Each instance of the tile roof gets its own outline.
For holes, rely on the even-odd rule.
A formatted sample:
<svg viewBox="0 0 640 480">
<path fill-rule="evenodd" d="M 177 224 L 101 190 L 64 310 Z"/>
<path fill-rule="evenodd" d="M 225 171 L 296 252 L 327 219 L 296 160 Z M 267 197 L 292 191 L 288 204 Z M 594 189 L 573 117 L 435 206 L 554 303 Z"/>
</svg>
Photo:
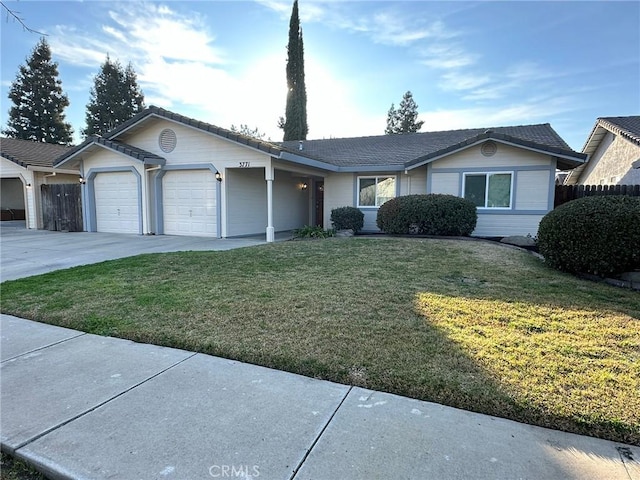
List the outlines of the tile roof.
<svg viewBox="0 0 640 480">
<path fill-rule="evenodd" d="M 52 167 L 54 160 L 72 149 L 72 147 L 67 146 L 33 141 L 2 137 L 0 140 L 0 152 L 1 156 L 23 167 L 31 166 L 48 167 Z"/>
<path fill-rule="evenodd" d="M 299 150 L 300 143 L 296 141 L 283 142 L 279 144 L 286 149 L 299 155 L 306 156 L 341 167 L 376 166 L 386 166 L 407 167 L 434 157 L 442 155 L 487 138 L 497 139 L 579 159 L 585 157 L 572 150 L 552 128 L 549 124 L 467 129 L 395 135 L 385 135 L 364 137 L 311 140 L 302 142 L 303 150 Z"/>
<path fill-rule="evenodd" d="M 631 141 L 639 145 L 640 145 L 640 116 L 626 116 L 624 117 L 604 117 L 598 118 L 597 125 L 599 124 L 615 133 L 619 134 Z"/>
<path fill-rule="evenodd" d="M 281 150 L 276 144 L 258 139 L 248 136 L 204 122 L 169 111 L 152 105 L 119 126 L 107 134 L 105 138 L 114 139 L 138 123 L 145 118 L 153 115 L 175 121 L 179 123 L 199 129 L 233 141 L 265 152 L 275 156 L 279 155 Z"/>
<path fill-rule="evenodd" d="M 93 145 L 100 145 L 119 152 L 142 162 L 145 164 L 162 165 L 167 161 L 162 157 L 142 149 L 129 145 L 125 143 L 93 135 L 88 137 L 83 143 L 75 147 L 55 160 L 57 166 L 80 152 Z"/>
<path fill-rule="evenodd" d="M 268 142 L 225 129 L 154 106 L 149 107 L 122 124 L 99 140 L 92 140 L 93 143 L 115 142 L 120 145 L 116 149 L 134 157 L 135 147 L 116 141 L 146 119 L 152 117 L 165 118 L 261 151 L 280 159 L 336 171 L 356 171 L 360 168 L 403 169 L 464 147 L 487 138 L 513 143 L 564 157 L 563 162 L 571 167 L 582 161 L 586 156 L 573 151 L 548 124 L 468 129 L 410 134 L 312 140 L 303 141 L 301 150 L 299 141 L 281 142 Z M 60 158 L 56 164 L 72 156 L 87 145 L 77 146 L 72 153 Z M 142 152 L 146 158 L 153 154 Z M 115 143 L 109 146 L 114 148 Z"/>
<path fill-rule="evenodd" d="M 610 132 L 621 136 L 631 142 L 640 146 L 640 116 L 618 116 L 616 117 L 599 117 L 596 121 L 583 147 L 582 152 L 590 156 L 596 152 L 603 138 Z M 574 168 L 565 179 L 564 185 L 573 185 L 579 183 L 581 176 L 590 158 L 585 163 Z"/>
</svg>

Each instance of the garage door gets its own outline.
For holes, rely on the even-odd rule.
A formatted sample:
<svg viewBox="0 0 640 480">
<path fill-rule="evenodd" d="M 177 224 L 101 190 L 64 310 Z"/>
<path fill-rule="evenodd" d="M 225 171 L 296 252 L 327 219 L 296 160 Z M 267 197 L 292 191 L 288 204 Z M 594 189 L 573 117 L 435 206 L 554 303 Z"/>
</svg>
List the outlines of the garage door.
<svg viewBox="0 0 640 480">
<path fill-rule="evenodd" d="M 139 224 L 139 206 L 138 181 L 132 172 L 110 172 L 97 174 L 94 181 L 96 210 L 97 231 L 113 233 L 140 233 Z"/>
<path fill-rule="evenodd" d="M 213 173 L 208 170 L 185 170 L 183 171 L 169 171 L 163 178 L 163 211 L 164 233 L 168 235 L 203 236 L 217 236 L 217 230 L 216 190 L 217 184 Z"/>
</svg>

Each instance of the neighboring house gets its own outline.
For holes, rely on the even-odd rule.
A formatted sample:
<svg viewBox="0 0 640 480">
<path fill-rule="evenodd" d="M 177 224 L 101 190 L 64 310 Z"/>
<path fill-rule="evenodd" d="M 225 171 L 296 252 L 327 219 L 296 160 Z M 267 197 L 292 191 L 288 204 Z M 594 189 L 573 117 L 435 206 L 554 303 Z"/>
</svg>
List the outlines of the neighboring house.
<svg viewBox="0 0 640 480">
<path fill-rule="evenodd" d="M 365 214 L 365 232 L 378 232 L 375 221 L 378 208 L 384 201 L 399 195 L 426 193 L 446 193 L 469 198 L 478 205 L 479 218 L 475 236 L 535 235 L 541 218 L 553 208 L 555 168 L 566 170 L 580 165 L 587 156 L 573 151 L 548 124 L 353 138 L 274 143 L 251 138 L 152 106 L 103 137 L 92 137 L 55 161 L 56 168 L 78 168 L 84 179 L 84 226 L 89 231 L 229 237 L 266 233 L 267 241 L 273 241 L 275 231 L 284 231 L 310 224 L 328 226 L 332 208 L 350 205 L 360 208 Z"/>
<path fill-rule="evenodd" d="M 571 171 L 565 181 L 565 185 L 640 185 L 640 116 L 628 116 L 624 117 L 608 117 L 598 118 L 583 148 L 583 152 L 589 156 L 587 162 Z"/>
<path fill-rule="evenodd" d="M 72 149 L 67 146 L 2 137 L 0 141 L 0 207 L 4 219 L 17 219 L 26 221 L 26 227 L 31 229 L 42 228 L 43 221 L 42 214 L 42 205 L 40 193 L 41 185 L 67 183 L 78 183 L 79 173 L 78 169 L 53 169 L 53 160 Z"/>
</svg>

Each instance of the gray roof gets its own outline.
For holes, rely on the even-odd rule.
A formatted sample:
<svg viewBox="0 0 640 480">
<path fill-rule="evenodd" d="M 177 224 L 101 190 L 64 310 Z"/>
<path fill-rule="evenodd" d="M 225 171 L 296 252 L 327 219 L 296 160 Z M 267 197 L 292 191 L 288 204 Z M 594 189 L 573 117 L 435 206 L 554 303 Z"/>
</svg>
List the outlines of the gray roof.
<svg viewBox="0 0 640 480">
<path fill-rule="evenodd" d="M 273 143 L 261 140 L 248 136 L 204 122 L 172 112 L 156 106 L 149 106 L 149 107 L 129 120 L 107 134 L 105 138 L 113 139 L 134 126 L 147 117 L 152 116 L 156 116 L 172 120 L 182 124 L 202 130 L 233 141 L 265 152 L 277 156 L 281 153 L 281 149 Z"/>
<path fill-rule="evenodd" d="M 589 142 L 599 126 L 603 127 L 612 132 L 620 135 L 624 137 L 628 140 L 640 146 L 640 116 L 627 116 L 623 117 L 619 116 L 619 117 L 599 117 L 585 145 L 585 149 L 589 146 Z"/>
<path fill-rule="evenodd" d="M 72 149 L 72 147 L 55 144 L 10 138 L 1 137 L 0 140 L 0 152 L 1 156 L 23 167 L 31 166 L 42 167 L 52 167 L 54 160 Z"/>
<path fill-rule="evenodd" d="M 559 168 L 571 168 L 582 162 L 587 156 L 573 151 L 548 124 L 469 129 L 397 135 L 388 135 L 303 141 L 302 151 L 298 141 L 282 142 L 268 142 L 225 129 L 154 106 L 150 106 L 103 137 L 93 137 L 56 161 L 56 165 L 73 157 L 90 143 L 99 143 L 139 159 L 153 160 L 154 155 L 131 146 L 115 139 L 126 140 L 126 133 L 139 128 L 139 124 L 149 117 L 161 117 L 212 134 L 266 153 L 280 159 L 333 171 L 351 171 L 379 169 L 384 170 L 414 168 L 435 158 L 487 139 L 492 139 L 541 151 L 558 157 Z"/>
<path fill-rule="evenodd" d="M 119 152 L 142 162 L 145 164 L 162 165 L 166 162 L 164 158 L 155 154 L 119 141 L 111 140 L 93 135 L 88 137 L 83 143 L 75 147 L 56 159 L 55 164 L 58 165 L 79 153 L 94 145 L 101 145 L 105 147 Z"/>
<path fill-rule="evenodd" d="M 583 148 L 583 153 L 589 156 L 593 155 L 598 148 L 603 138 L 610 132 L 620 136 L 635 144 L 640 146 L 640 116 L 618 116 L 616 117 L 599 117 L 596 121 L 587 139 Z M 579 182 L 582 173 L 586 167 L 586 163 L 575 167 L 566 178 L 564 184 L 569 185 L 573 185 Z"/>
<path fill-rule="evenodd" d="M 493 139 L 544 151 L 552 154 L 566 156 L 580 161 L 587 157 L 572 150 L 564 140 L 547 124 L 520 126 L 481 128 L 393 135 L 315 140 L 309 140 L 302 143 L 303 149 L 299 150 L 300 145 L 298 141 L 283 142 L 279 144 L 289 151 L 342 167 L 374 166 L 406 168 L 452 152 L 486 139 Z"/>
</svg>

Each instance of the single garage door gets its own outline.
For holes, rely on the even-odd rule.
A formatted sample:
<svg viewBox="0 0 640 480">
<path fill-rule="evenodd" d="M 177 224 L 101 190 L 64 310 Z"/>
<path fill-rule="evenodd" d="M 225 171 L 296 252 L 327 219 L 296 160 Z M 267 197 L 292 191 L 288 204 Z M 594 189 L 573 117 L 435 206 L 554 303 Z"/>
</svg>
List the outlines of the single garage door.
<svg viewBox="0 0 640 480">
<path fill-rule="evenodd" d="M 167 172 L 163 178 L 163 212 L 164 234 L 171 235 L 198 236 L 217 236 L 217 223 L 216 194 L 217 182 L 213 173 L 208 170 L 179 170 Z"/>
<path fill-rule="evenodd" d="M 97 174 L 94 181 L 97 231 L 113 233 L 131 233 L 136 234 L 140 233 L 139 222 L 139 206 L 138 181 L 132 172 L 110 172 Z"/>
</svg>

